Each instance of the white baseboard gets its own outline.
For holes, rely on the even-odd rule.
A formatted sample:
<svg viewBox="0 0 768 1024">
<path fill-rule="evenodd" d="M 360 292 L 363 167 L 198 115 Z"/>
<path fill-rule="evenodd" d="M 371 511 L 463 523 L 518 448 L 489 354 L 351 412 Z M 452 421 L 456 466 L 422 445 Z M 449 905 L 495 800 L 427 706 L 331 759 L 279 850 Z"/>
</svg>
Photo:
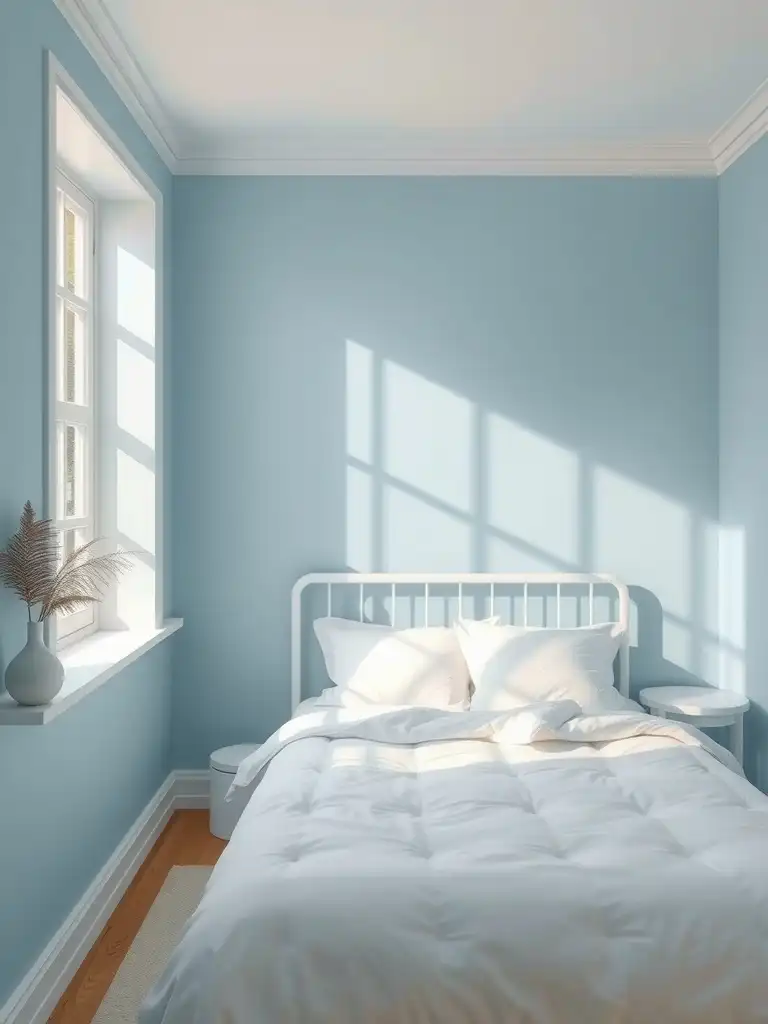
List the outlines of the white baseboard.
<svg viewBox="0 0 768 1024">
<path fill-rule="evenodd" d="M 0 1020 L 6 1024 L 45 1024 L 67 986 L 97 939 L 114 909 L 155 843 L 173 812 L 178 809 L 208 807 L 208 773 L 204 771 L 177 771 L 170 774 L 120 843 L 115 851 L 4 1005 L 0 1009 Z"/>
<path fill-rule="evenodd" d="M 209 807 L 210 785 L 210 778 L 208 770 L 177 770 L 174 774 L 174 809 L 204 809 Z"/>
</svg>

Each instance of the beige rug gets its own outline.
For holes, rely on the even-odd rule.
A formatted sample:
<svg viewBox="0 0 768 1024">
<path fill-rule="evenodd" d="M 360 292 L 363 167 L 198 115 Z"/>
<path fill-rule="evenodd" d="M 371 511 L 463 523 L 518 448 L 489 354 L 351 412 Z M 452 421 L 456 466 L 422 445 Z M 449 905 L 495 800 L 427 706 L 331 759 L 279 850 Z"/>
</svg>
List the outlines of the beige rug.
<svg viewBox="0 0 768 1024">
<path fill-rule="evenodd" d="M 93 1019 L 92 1024 L 136 1024 L 139 1007 L 148 991 L 162 972 L 176 946 L 183 927 L 197 906 L 212 871 L 211 867 L 177 866 L 172 868 L 123 961 L 99 1009 Z"/>
</svg>

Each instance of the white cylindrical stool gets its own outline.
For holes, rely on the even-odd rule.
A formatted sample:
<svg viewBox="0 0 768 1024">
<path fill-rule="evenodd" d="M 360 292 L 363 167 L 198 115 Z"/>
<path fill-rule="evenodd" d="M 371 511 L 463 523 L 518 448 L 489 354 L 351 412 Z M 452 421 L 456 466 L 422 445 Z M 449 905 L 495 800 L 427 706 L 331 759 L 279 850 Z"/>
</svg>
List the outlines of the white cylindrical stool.
<svg viewBox="0 0 768 1024">
<path fill-rule="evenodd" d="M 228 841 L 252 793 L 244 791 L 238 792 L 230 802 L 226 802 L 225 798 L 240 765 L 244 759 L 258 749 L 259 744 L 241 744 L 221 748 L 210 755 L 210 830 L 213 835 Z"/>
</svg>

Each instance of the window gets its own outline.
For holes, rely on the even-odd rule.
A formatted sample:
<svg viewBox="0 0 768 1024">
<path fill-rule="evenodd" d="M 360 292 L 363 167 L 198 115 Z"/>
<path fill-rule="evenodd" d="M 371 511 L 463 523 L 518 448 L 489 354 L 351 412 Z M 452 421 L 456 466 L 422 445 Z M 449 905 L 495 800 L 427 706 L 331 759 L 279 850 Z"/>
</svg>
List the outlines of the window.
<svg viewBox="0 0 768 1024">
<path fill-rule="evenodd" d="M 93 607 L 51 622 L 53 638 L 61 647 L 86 638 L 95 631 L 142 633 L 156 628 L 164 619 L 162 583 L 162 372 L 162 197 L 74 85 L 53 62 L 55 76 L 51 83 L 52 143 L 48 199 L 50 212 L 48 429 L 47 434 L 47 517 L 56 523 L 63 559 L 84 543 L 103 538 L 99 550 L 120 549 L 131 553 L 131 570 L 106 589 Z"/>
<path fill-rule="evenodd" d="M 96 510 L 95 351 L 94 327 L 95 265 L 95 209 L 93 203 L 65 174 L 58 172 L 56 195 L 56 301 L 55 366 L 56 397 L 55 410 L 56 467 L 55 472 L 55 520 L 59 536 L 62 560 L 68 557 L 75 548 L 96 537 Z M 57 618 L 57 637 L 59 642 L 96 628 L 96 610 L 92 607 Z"/>
</svg>

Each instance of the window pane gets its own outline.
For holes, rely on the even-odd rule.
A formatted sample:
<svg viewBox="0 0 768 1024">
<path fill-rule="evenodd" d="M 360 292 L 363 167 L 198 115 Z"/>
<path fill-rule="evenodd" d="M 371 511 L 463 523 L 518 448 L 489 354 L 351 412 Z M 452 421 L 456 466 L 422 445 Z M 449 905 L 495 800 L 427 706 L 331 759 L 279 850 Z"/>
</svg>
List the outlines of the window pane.
<svg viewBox="0 0 768 1024">
<path fill-rule="evenodd" d="M 65 200 L 63 223 L 64 235 L 63 255 L 64 261 L 64 283 L 67 290 L 81 298 L 86 297 L 85 264 L 85 242 L 86 238 L 85 221 L 82 215 Z"/>
<path fill-rule="evenodd" d="M 93 333 L 93 312 L 91 307 L 94 279 L 92 242 L 93 236 L 93 209 L 90 201 L 60 173 L 57 186 L 56 231 L 56 328 L 53 358 L 56 381 L 56 516 L 61 563 L 93 536 L 93 435 L 90 416 L 86 412 L 94 404 L 91 352 Z M 98 613 L 90 605 L 69 613 L 57 612 L 57 639 L 75 638 L 82 629 L 98 625 Z"/>
<path fill-rule="evenodd" d="M 60 558 L 59 560 L 61 564 L 79 547 L 86 543 L 89 539 L 89 531 L 85 529 L 63 531 L 59 533 L 60 553 Z"/>
<path fill-rule="evenodd" d="M 57 631 L 59 638 L 65 637 L 74 631 L 82 629 L 93 623 L 95 610 L 91 604 L 70 612 L 59 612 L 57 616 L 59 624 Z M 60 554 L 60 564 L 64 562 L 75 550 L 91 539 L 89 530 L 80 529 L 59 532 Z"/>
<path fill-rule="evenodd" d="M 78 457 L 77 432 L 74 426 L 66 426 L 65 431 L 65 515 L 72 516 L 76 515 L 78 503 L 77 496 L 77 485 L 80 474 L 80 461 Z"/>
<path fill-rule="evenodd" d="M 63 260 L 64 215 L 64 199 L 63 192 L 57 188 L 56 232 L 56 282 L 59 287 L 63 287 L 64 283 Z"/>
<path fill-rule="evenodd" d="M 87 516 L 86 499 L 86 438 L 84 429 L 76 425 L 61 423 L 58 428 L 59 493 L 58 498 L 58 518 Z"/>
<path fill-rule="evenodd" d="M 95 609 L 93 605 L 86 606 L 70 612 L 61 611 L 57 613 L 58 624 L 57 629 L 57 636 L 61 639 L 94 623 Z M 91 539 L 89 530 L 79 529 L 59 532 L 60 554 L 60 563 L 64 562 L 70 554 Z"/>
<path fill-rule="evenodd" d="M 86 323 L 83 314 L 65 301 L 59 301 L 59 350 L 58 361 L 59 365 L 58 382 L 59 400 L 85 406 L 88 399 L 86 392 L 86 358 L 85 339 Z"/>
</svg>

